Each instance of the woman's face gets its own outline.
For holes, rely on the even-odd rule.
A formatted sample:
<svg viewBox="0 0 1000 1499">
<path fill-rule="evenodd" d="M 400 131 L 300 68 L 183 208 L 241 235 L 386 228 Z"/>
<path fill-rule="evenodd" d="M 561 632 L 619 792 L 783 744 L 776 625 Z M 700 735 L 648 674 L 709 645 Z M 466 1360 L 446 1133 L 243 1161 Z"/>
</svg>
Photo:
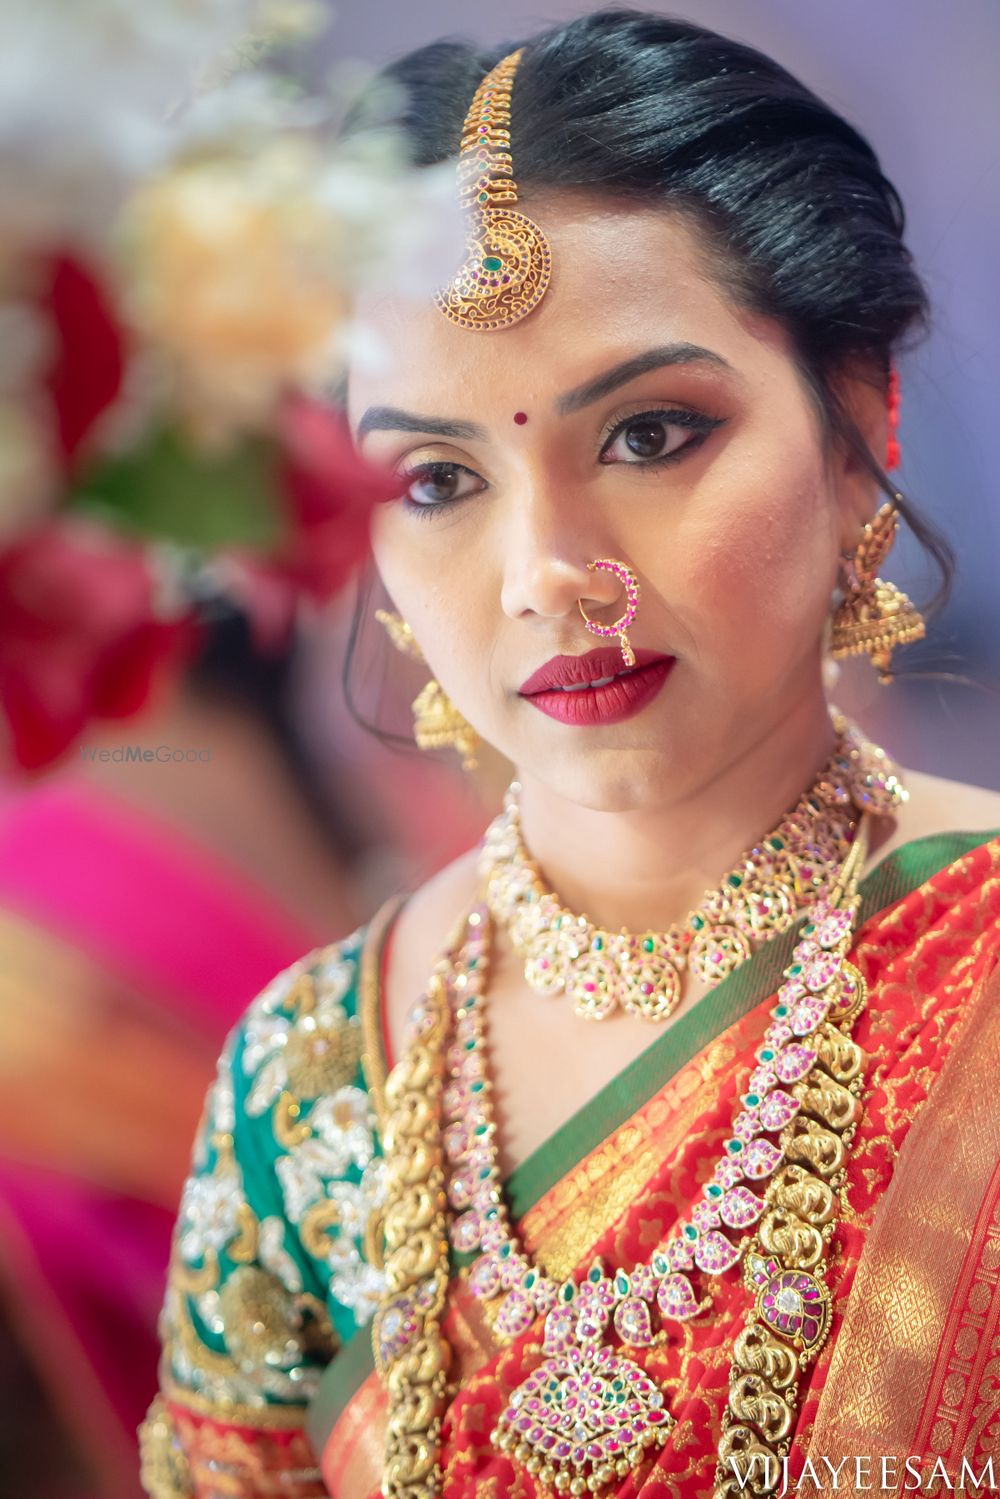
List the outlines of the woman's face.
<svg viewBox="0 0 1000 1499">
<path fill-rule="evenodd" d="M 792 705 L 819 691 L 821 634 L 837 576 L 837 560 L 876 506 L 870 482 L 824 463 L 817 420 L 792 362 L 789 339 L 773 321 L 742 314 L 713 281 L 696 229 L 677 214 L 580 195 L 556 195 L 546 205 L 523 204 L 550 239 L 553 279 L 537 309 L 508 329 L 476 333 L 453 326 L 434 306 L 371 297 L 358 309 L 392 352 L 388 369 L 350 371 L 349 419 L 363 452 L 409 475 L 405 497 L 378 508 L 373 533 L 376 562 L 392 601 L 411 626 L 432 673 L 479 734 L 511 759 L 520 774 L 581 805 L 610 811 L 660 806 L 695 792 L 767 733 L 777 733 Z M 588 560 L 621 559 L 637 574 L 642 596 L 630 634 L 633 648 L 676 658 L 660 688 L 638 711 L 612 722 L 567 723 L 519 691 L 547 660 L 618 644 L 587 632 L 577 604 L 601 624 L 617 620 L 623 606 L 621 583 L 607 571 L 587 571 Z M 677 345 L 698 346 L 702 358 L 670 359 Z"/>
</svg>

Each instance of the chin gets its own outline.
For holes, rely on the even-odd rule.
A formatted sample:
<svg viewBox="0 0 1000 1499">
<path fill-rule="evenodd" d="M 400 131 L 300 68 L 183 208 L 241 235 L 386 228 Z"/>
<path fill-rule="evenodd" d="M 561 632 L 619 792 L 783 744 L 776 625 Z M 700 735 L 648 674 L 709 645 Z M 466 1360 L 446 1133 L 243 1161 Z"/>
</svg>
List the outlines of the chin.
<svg viewBox="0 0 1000 1499">
<path fill-rule="evenodd" d="M 523 769 L 562 799 L 592 811 L 622 813 L 655 809 L 673 798 L 666 792 L 675 792 L 683 779 L 676 761 L 659 746 L 644 748 L 624 746 L 586 753 L 577 752 L 571 757 L 552 757 L 544 767 L 537 771 L 527 764 Z"/>
</svg>

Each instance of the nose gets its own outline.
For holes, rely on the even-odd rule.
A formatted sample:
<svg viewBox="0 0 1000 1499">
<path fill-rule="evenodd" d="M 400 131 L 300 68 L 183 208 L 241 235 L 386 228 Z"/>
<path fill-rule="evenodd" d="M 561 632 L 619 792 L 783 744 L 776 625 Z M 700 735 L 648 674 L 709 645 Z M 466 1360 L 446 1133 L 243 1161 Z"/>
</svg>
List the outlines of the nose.
<svg viewBox="0 0 1000 1499">
<path fill-rule="evenodd" d="M 621 556 L 607 535 L 600 539 L 568 507 L 548 501 L 543 495 L 532 495 L 512 510 L 511 523 L 503 539 L 501 606 L 508 616 L 515 619 L 536 616 L 554 620 L 569 617 L 582 627 L 577 601 L 581 601 L 589 615 L 599 618 L 601 609 L 622 610 L 625 596 L 621 581 L 608 571 L 588 571 L 588 562 L 605 556 Z"/>
</svg>

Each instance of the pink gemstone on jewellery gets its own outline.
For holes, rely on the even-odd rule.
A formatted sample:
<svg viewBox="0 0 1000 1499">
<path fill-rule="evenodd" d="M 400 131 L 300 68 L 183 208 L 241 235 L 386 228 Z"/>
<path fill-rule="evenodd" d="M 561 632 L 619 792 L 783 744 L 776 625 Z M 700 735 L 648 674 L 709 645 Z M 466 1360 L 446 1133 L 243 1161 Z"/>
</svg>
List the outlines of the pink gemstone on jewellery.
<svg viewBox="0 0 1000 1499">
<path fill-rule="evenodd" d="M 453 1174 L 448 1184 L 447 1193 L 449 1201 L 454 1208 L 459 1211 L 463 1210 L 470 1205 L 475 1184 L 473 1173 L 466 1169 L 461 1169 Z"/>
<path fill-rule="evenodd" d="M 449 1117 L 462 1114 L 466 1105 L 467 1096 L 464 1089 L 458 1083 L 449 1083 L 444 1090 L 442 1104 L 445 1115 Z"/>
<path fill-rule="evenodd" d="M 816 942 L 811 939 L 804 939 L 794 947 L 792 957 L 795 962 L 805 963 L 820 955 L 821 950 Z"/>
<path fill-rule="evenodd" d="M 530 1293 L 536 1308 L 540 1313 L 548 1311 L 555 1302 L 558 1292 L 558 1288 L 553 1282 L 540 1278 L 532 1288 Z"/>
<path fill-rule="evenodd" d="M 750 1179 L 758 1179 L 770 1175 L 776 1168 L 782 1159 L 782 1151 L 764 1138 L 760 1137 L 752 1142 L 741 1155 L 743 1174 Z"/>
<path fill-rule="evenodd" d="M 675 1320 L 686 1320 L 695 1315 L 699 1309 L 691 1284 L 683 1274 L 675 1273 L 664 1278 L 657 1294 L 657 1306 L 662 1316 Z"/>
<path fill-rule="evenodd" d="M 758 1094 L 766 1093 L 777 1081 L 777 1076 L 772 1067 L 762 1064 L 753 1070 L 748 1080 L 748 1091 Z"/>
<path fill-rule="evenodd" d="M 671 1240 L 666 1249 L 665 1254 L 668 1263 L 673 1271 L 680 1271 L 690 1268 L 694 1262 L 693 1252 L 686 1239 L 678 1235 Z"/>
<path fill-rule="evenodd" d="M 798 1002 L 789 1017 L 794 1035 L 803 1036 L 815 1030 L 825 1020 L 829 1007 L 829 999 L 819 996 L 810 996 Z"/>
<path fill-rule="evenodd" d="M 478 1260 L 469 1273 L 469 1287 L 475 1297 L 483 1299 L 489 1299 L 496 1295 L 500 1288 L 500 1278 L 499 1267 L 493 1256 L 485 1255 Z"/>
<path fill-rule="evenodd" d="M 529 1328 L 535 1319 L 535 1311 L 530 1301 L 520 1289 L 512 1289 L 504 1300 L 497 1316 L 497 1327 L 504 1336 L 517 1337 Z"/>
<path fill-rule="evenodd" d="M 695 1260 L 698 1267 L 708 1273 L 725 1273 L 740 1257 L 740 1249 L 716 1229 L 700 1237 L 695 1247 Z"/>
<path fill-rule="evenodd" d="M 726 1157 L 716 1164 L 713 1174 L 715 1180 L 726 1189 L 739 1182 L 744 1174 L 743 1168 L 734 1158 Z"/>
<path fill-rule="evenodd" d="M 500 1265 L 501 1284 L 507 1289 L 519 1287 L 530 1267 L 525 1257 L 518 1252 L 514 1252 L 508 1258 L 501 1260 Z"/>
<path fill-rule="evenodd" d="M 764 1039 L 767 1045 L 773 1048 L 780 1046 L 792 1037 L 793 1031 L 787 1020 L 783 1019 L 777 1019 L 770 1024 L 764 1034 Z"/>
<path fill-rule="evenodd" d="M 836 977 L 841 965 L 841 959 L 835 954 L 822 953 L 819 957 L 812 960 L 805 965 L 801 977 L 807 988 L 815 993 L 829 986 Z"/>
<path fill-rule="evenodd" d="M 491 1252 L 498 1249 L 507 1239 L 507 1231 L 499 1217 L 489 1221 L 484 1225 L 482 1239 L 484 1249 Z"/>
<path fill-rule="evenodd" d="M 760 1216 L 764 1209 L 764 1202 L 744 1185 L 737 1185 L 724 1195 L 720 1202 L 719 1211 L 722 1222 L 735 1230 L 742 1230 L 753 1224 Z"/>
<path fill-rule="evenodd" d="M 713 1201 L 709 1199 L 702 1199 L 695 1206 L 691 1213 L 691 1219 L 702 1233 L 719 1226 L 720 1220 L 719 1212 Z"/>
<path fill-rule="evenodd" d="M 468 1129 L 464 1122 L 455 1122 L 446 1127 L 443 1136 L 443 1141 L 446 1155 L 451 1162 L 459 1162 L 468 1153 L 470 1144 L 470 1137 Z"/>
<path fill-rule="evenodd" d="M 803 1077 L 812 1069 L 817 1052 L 796 1042 L 783 1048 L 779 1053 L 775 1062 L 775 1068 L 781 1081 L 787 1083 L 794 1083 Z"/>
<path fill-rule="evenodd" d="M 798 978 L 793 978 L 782 984 L 777 992 L 776 998 L 779 1003 L 792 1004 L 807 993 L 805 987 Z"/>
<path fill-rule="evenodd" d="M 760 1106 L 761 1123 L 767 1131 L 781 1130 L 799 1111 L 801 1106 L 799 1100 L 780 1089 L 774 1089 Z"/>
<path fill-rule="evenodd" d="M 450 1235 L 453 1246 L 460 1252 L 468 1252 L 478 1247 L 481 1241 L 481 1221 L 478 1214 L 474 1211 L 468 1211 L 454 1220 L 450 1227 Z"/>
<path fill-rule="evenodd" d="M 630 1277 L 632 1288 L 634 1293 L 646 1299 L 652 1299 L 655 1295 L 658 1284 L 658 1278 L 650 1263 L 646 1262 L 635 1267 Z"/>
<path fill-rule="evenodd" d="M 745 1141 L 749 1141 L 761 1132 L 762 1125 L 758 1108 L 742 1110 L 736 1117 L 733 1123 L 733 1134 Z"/>
</svg>

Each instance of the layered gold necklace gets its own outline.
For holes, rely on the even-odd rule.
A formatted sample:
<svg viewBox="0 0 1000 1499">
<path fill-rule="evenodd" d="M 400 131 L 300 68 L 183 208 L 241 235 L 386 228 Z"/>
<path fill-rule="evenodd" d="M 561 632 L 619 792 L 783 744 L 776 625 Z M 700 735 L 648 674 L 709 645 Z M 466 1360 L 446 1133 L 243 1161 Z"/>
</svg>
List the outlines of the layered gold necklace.
<svg viewBox="0 0 1000 1499">
<path fill-rule="evenodd" d="M 843 1201 L 848 1153 L 861 1117 L 865 1055 L 849 1034 L 868 1000 L 863 975 L 848 960 L 861 903 L 857 888 L 867 852 L 871 814 L 892 811 L 907 795 L 887 757 L 834 710 L 838 747 L 814 785 L 781 825 L 790 841 L 772 854 L 816 865 L 812 891 L 780 908 L 786 926 L 799 903 L 808 913 L 722 1148 L 695 1201 L 646 1260 L 617 1270 L 598 1262 L 561 1284 L 529 1257 L 505 1204 L 486 1053 L 485 1008 L 490 936 L 498 895 L 476 901 L 450 942 L 411 1017 L 411 1042 L 387 1081 L 386 1293 L 373 1324 L 373 1351 L 391 1403 L 383 1490 L 387 1499 L 431 1499 L 443 1484 L 437 1451 L 449 1388 L 449 1351 L 441 1327 L 449 1283 L 448 1237 L 459 1251 L 480 1251 L 468 1278 L 472 1295 L 497 1304 L 494 1333 L 502 1341 L 519 1337 L 542 1318 L 541 1358 L 511 1395 L 490 1435 L 491 1444 L 556 1493 L 601 1495 L 669 1441 L 674 1419 L 642 1353 L 668 1336 L 668 1328 L 709 1310 L 713 1278 L 740 1271 L 752 1303 L 747 1322 L 734 1347 L 729 1399 L 714 1461 L 716 1499 L 727 1499 L 752 1479 L 754 1464 L 787 1456 L 802 1373 L 817 1355 L 829 1332 L 833 1304 L 826 1282 L 830 1242 Z M 537 904 L 527 893 L 540 875 L 509 832 L 503 868 L 510 872 L 506 909 Z M 848 817 L 847 851 L 838 868 L 816 856 L 837 825 L 834 808 Z M 747 876 L 727 910 L 734 929 L 765 838 L 736 867 Z M 578 942 L 563 956 L 559 924 L 553 956 L 567 965 L 593 963 Z M 788 818 L 811 816 L 813 836 L 800 844 Z M 711 1280 L 700 1297 L 693 1283 L 699 1272 Z M 499 883 L 498 839 L 489 860 Z M 591 948 L 604 975 L 606 948 Z"/>
</svg>

